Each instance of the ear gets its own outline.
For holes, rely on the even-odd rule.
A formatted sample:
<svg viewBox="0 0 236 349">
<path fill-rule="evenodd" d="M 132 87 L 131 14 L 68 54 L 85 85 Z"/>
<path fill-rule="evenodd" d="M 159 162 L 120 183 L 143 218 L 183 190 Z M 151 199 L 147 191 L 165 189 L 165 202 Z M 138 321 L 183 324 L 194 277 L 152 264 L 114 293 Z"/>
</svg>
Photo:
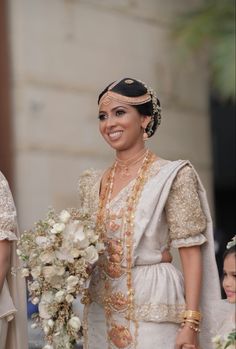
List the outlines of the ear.
<svg viewBox="0 0 236 349">
<path fill-rule="evenodd" d="M 151 120 L 151 116 L 146 115 L 142 115 L 141 118 L 141 127 L 145 130 L 148 125 L 149 124 Z"/>
</svg>

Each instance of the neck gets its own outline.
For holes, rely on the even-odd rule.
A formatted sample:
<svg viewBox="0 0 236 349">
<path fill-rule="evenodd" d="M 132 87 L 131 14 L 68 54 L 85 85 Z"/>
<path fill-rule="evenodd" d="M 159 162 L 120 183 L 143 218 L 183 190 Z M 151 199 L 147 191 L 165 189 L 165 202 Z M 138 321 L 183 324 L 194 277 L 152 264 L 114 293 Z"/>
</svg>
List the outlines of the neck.
<svg viewBox="0 0 236 349">
<path fill-rule="evenodd" d="M 119 151 L 116 152 L 116 159 L 122 161 L 129 161 L 136 157 L 137 156 L 141 155 L 146 149 L 144 144 L 137 147 L 130 149 Z"/>
</svg>

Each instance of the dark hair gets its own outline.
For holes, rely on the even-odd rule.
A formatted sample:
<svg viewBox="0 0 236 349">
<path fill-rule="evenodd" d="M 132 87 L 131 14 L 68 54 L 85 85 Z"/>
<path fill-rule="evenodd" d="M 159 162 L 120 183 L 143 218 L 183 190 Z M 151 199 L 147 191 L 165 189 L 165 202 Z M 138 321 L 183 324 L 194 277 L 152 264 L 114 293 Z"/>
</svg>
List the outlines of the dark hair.
<svg viewBox="0 0 236 349">
<path fill-rule="evenodd" d="M 136 105 L 131 105 L 142 115 L 152 116 L 152 119 L 145 129 L 145 131 L 148 135 L 149 138 L 154 134 L 161 121 L 160 102 L 153 91 L 146 86 L 145 84 L 138 80 L 131 78 L 124 78 L 116 83 L 113 82 L 106 87 L 99 95 L 98 100 L 99 105 L 100 100 L 105 93 L 109 90 L 117 93 L 123 96 L 130 97 L 139 97 L 149 93 L 152 99 L 152 100 L 142 104 Z M 154 111 L 154 102 L 157 107 Z"/>
<path fill-rule="evenodd" d="M 226 258 L 226 257 L 230 255 L 231 254 L 233 254 L 236 258 L 236 245 L 233 246 L 228 249 L 226 249 L 223 255 L 223 262 Z"/>
</svg>

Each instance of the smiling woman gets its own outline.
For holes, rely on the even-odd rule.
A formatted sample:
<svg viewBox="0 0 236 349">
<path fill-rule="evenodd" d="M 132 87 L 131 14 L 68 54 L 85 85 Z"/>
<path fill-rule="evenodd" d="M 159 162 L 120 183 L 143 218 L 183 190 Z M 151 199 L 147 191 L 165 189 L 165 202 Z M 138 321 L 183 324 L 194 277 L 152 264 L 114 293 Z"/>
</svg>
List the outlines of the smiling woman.
<svg viewBox="0 0 236 349">
<path fill-rule="evenodd" d="M 99 259 L 93 271 L 89 289 L 89 301 L 85 308 L 85 349 L 150 349 L 157 348 L 174 349 L 198 348 L 198 334 L 203 313 L 201 341 L 206 349 L 211 348 L 211 339 L 209 334 L 211 322 L 210 313 L 211 301 L 220 297 L 217 268 L 215 262 L 211 220 L 204 189 L 192 165 L 184 160 L 171 161 L 163 159 L 146 148 L 145 141 L 154 134 L 161 121 L 161 112 L 160 103 L 154 91 L 138 79 L 124 78 L 109 85 L 99 96 L 99 130 L 104 139 L 115 152 L 115 161 L 105 172 L 87 171 L 80 178 L 80 193 L 83 209 L 96 217 L 96 228 L 106 247 L 105 252 Z M 178 247 L 183 267 L 183 276 L 172 264 L 170 247 Z M 209 272 L 212 278 L 209 282 Z"/>
</svg>

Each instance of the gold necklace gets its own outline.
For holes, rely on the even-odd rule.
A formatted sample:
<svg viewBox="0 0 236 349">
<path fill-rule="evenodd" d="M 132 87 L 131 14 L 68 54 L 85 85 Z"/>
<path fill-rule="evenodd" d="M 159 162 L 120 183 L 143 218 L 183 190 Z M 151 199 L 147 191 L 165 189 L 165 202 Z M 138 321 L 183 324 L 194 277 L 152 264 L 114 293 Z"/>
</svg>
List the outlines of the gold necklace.
<svg viewBox="0 0 236 349">
<path fill-rule="evenodd" d="M 116 161 L 117 165 L 121 170 L 120 175 L 121 173 L 121 176 L 126 178 L 131 176 L 130 169 L 139 162 L 144 159 L 148 151 L 144 148 L 132 157 L 126 160 L 118 159 L 120 158 L 116 157 Z"/>
<path fill-rule="evenodd" d="M 129 326 L 124 326 L 117 324 L 112 317 L 112 308 L 108 301 L 111 297 L 111 291 L 108 285 L 105 299 L 105 310 L 108 334 L 109 341 L 117 340 L 125 334 L 132 348 L 137 348 L 138 326 L 138 322 L 135 318 L 135 291 L 133 287 L 132 274 L 133 239 L 135 211 L 144 186 L 147 180 L 150 167 L 155 160 L 155 156 L 148 150 L 146 153 L 131 191 L 126 200 L 126 208 L 124 218 L 124 225 L 123 230 L 124 234 L 123 239 L 125 245 L 126 255 L 126 264 L 127 266 L 125 270 L 126 274 L 127 295 L 123 295 L 127 301 L 127 310 L 125 318 Z M 97 218 L 98 229 L 101 233 L 105 241 L 107 236 L 105 223 L 108 215 L 110 214 L 110 200 L 114 183 L 114 178 L 117 164 L 115 162 L 110 171 L 106 184 L 104 195 L 100 197 L 99 208 Z M 131 327 L 130 329 L 131 319 L 135 326 L 134 334 L 131 336 Z M 109 349 L 111 345 L 108 343 Z"/>
</svg>

